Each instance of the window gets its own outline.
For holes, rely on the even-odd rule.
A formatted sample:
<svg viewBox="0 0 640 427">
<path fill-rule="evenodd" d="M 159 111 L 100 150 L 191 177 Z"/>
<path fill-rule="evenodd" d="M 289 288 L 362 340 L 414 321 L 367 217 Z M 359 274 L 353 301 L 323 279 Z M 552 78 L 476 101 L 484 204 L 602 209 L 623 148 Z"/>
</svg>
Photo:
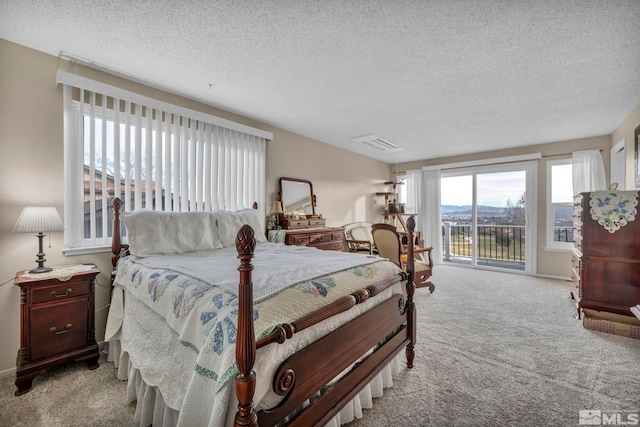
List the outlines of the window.
<svg viewBox="0 0 640 427">
<path fill-rule="evenodd" d="M 111 243 L 112 203 L 114 197 L 122 198 L 124 212 L 142 208 L 164 211 L 185 211 L 236 210 L 258 204 L 260 213 L 264 214 L 266 140 L 273 138 L 270 133 L 165 103 L 65 73 L 59 71 L 58 78 L 64 84 L 65 138 L 65 249 L 66 255 L 102 250 Z"/>
<path fill-rule="evenodd" d="M 534 275 L 536 266 L 536 224 L 537 176 L 538 164 L 534 160 L 525 162 L 509 162 L 451 169 L 441 171 L 440 188 L 440 207 L 443 226 L 443 261 L 485 268 L 506 269 Z"/>
<path fill-rule="evenodd" d="M 547 161 L 547 249 L 570 250 L 573 245 L 573 199 L 572 168 L 571 159 Z"/>
</svg>

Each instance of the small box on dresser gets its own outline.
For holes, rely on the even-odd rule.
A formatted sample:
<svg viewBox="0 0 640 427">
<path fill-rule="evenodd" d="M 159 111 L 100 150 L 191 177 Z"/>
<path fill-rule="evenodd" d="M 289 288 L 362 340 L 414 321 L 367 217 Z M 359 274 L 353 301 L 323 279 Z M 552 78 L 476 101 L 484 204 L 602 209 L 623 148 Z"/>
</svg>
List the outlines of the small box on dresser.
<svg viewBox="0 0 640 427">
<path fill-rule="evenodd" d="M 318 216 L 313 216 L 302 218 L 289 216 L 284 214 L 279 214 L 279 222 L 282 227 L 284 234 L 284 244 L 291 245 L 315 247 L 324 250 L 343 251 L 344 227 L 325 227 L 326 220 Z"/>
<path fill-rule="evenodd" d="M 325 219 L 319 218 L 311 218 L 297 219 L 291 218 L 281 215 L 280 218 L 280 223 L 284 229 L 301 229 L 313 227 L 324 227 L 326 223 Z"/>
<path fill-rule="evenodd" d="M 15 283 L 20 289 L 21 319 L 20 348 L 17 355 L 16 378 L 16 396 L 26 393 L 31 389 L 33 379 L 39 374 L 47 369 L 73 360 L 86 361 L 89 370 L 98 368 L 99 351 L 95 338 L 94 318 L 95 314 L 95 279 L 99 272 L 95 265 L 82 265 L 74 267 L 66 267 L 66 275 L 56 275 L 58 270 L 37 275 L 22 271 L 17 273 Z"/>
</svg>

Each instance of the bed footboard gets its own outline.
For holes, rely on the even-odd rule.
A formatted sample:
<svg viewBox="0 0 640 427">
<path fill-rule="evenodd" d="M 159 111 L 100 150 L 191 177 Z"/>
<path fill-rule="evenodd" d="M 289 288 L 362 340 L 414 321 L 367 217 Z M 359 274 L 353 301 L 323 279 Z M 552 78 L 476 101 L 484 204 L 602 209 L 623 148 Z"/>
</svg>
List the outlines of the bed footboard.
<svg viewBox="0 0 640 427">
<path fill-rule="evenodd" d="M 319 397 L 292 418 L 287 425 L 296 426 L 307 426 L 326 423 L 368 383 L 409 341 L 405 320 L 405 302 L 402 296 L 396 295 L 294 354 L 279 366 L 273 380 L 274 392 L 287 398 L 276 407 L 258 413 L 259 425 L 264 426 L 274 425 L 291 414 L 323 386 L 328 384 L 341 373 L 370 350 L 375 348 L 374 352 L 356 364 L 347 374 L 342 377 Z"/>
<path fill-rule="evenodd" d="M 234 422 L 234 426 L 268 426 L 276 424 L 298 408 L 315 393 L 328 384 L 349 366 L 354 366 L 317 399 L 294 416 L 287 424 L 294 426 L 306 426 L 326 423 L 334 416 L 369 383 L 374 376 L 404 348 L 409 369 L 413 366 L 414 353 L 416 313 L 413 298 L 415 290 L 413 256 L 413 234 L 416 222 L 411 216 L 407 222 L 409 243 L 407 272 L 390 281 L 382 282 L 348 296 L 293 323 L 279 326 L 273 333 L 256 343 L 253 322 L 253 295 L 251 273 L 253 269 L 251 261 L 256 244 L 253 229 L 245 224 L 238 233 L 236 243 L 240 261 L 239 312 L 236 348 L 236 360 L 238 367 L 235 383 L 238 402 L 238 409 Z M 280 365 L 273 380 L 274 391 L 285 398 L 277 407 L 257 413 L 253 403 L 256 381 L 256 376 L 253 370 L 257 348 L 273 342 L 283 342 L 296 332 L 338 313 L 347 310 L 405 278 L 407 298 L 397 295 L 385 301 L 291 356 Z"/>
</svg>

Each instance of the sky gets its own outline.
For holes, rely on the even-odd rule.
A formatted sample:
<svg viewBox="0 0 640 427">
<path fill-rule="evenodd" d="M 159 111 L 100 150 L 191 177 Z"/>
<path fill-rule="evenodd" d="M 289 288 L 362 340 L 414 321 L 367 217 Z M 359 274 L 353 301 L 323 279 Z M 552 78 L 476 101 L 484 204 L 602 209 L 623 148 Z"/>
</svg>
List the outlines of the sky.
<svg viewBox="0 0 640 427">
<path fill-rule="evenodd" d="M 511 171 L 509 172 L 483 173 L 477 175 L 478 205 L 504 207 L 509 198 L 514 204 L 526 190 L 526 171 Z M 459 206 L 472 205 L 472 175 L 462 175 L 464 176 L 446 177 L 441 177 L 441 204 Z M 553 203 L 559 203 L 572 202 L 573 198 L 572 177 L 572 168 L 570 164 L 553 166 L 552 175 L 552 187 Z"/>
<path fill-rule="evenodd" d="M 512 172 L 486 173 L 477 175 L 478 200 L 478 205 L 505 207 L 508 199 L 515 203 L 526 190 L 526 175 L 525 171 L 516 171 Z M 472 204 L 472 175 L 463 175 L 465 176 L 447 177 L 441 178 L 441 204 L 459 206 Z"/>
<path fill-rule="evenodd" d="M 552 187 L 553 203 L 569 203 L 573 201 L 572 168 L 572 164 L 565 164 L 563 165 L 554 165 L 552 171 Z"/>
</svg>

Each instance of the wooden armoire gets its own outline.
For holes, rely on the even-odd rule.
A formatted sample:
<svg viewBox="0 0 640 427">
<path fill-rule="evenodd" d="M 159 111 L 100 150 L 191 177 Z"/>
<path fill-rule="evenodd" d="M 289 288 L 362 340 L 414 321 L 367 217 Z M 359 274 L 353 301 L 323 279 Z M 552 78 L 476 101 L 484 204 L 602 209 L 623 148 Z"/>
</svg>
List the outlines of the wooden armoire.
<svg viewBox="0 0 640 427">
<path fill-rule="evenodd" d="M 634 218 L 637 214 L 638 191 L 597 191 L 578 194 L 574 199 L 574 243 L 572 265 L 573 276 L 571 293 L 576 302 L 579 317 L 583 308 L 609 312 L 632 316 L 631 307 L 640 304 L 640 218 Z"/>
</svg>

